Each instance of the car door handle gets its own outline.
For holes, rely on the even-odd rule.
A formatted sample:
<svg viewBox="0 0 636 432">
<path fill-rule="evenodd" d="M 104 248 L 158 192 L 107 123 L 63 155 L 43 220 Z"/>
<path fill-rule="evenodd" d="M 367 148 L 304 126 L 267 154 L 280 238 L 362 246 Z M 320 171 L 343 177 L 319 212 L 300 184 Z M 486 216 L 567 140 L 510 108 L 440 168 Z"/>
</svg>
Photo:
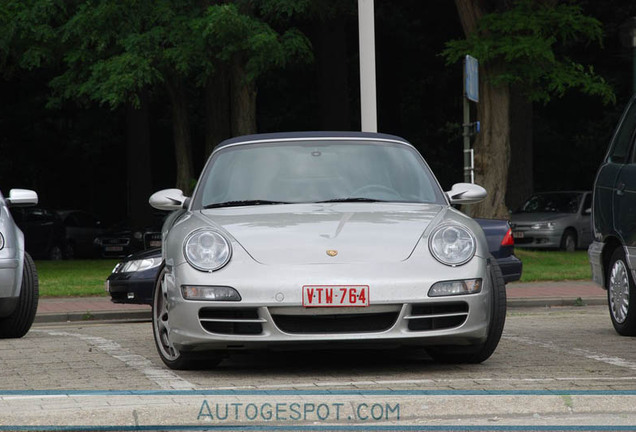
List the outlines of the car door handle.
<svg viewBox="0 0 636 432">
<path fill-rule="evenodd" d="M 616 193 L 618 196 L 622 196 L 624 195 L 625 183 L 619 183 L 617 186 Z"/>
</svg>

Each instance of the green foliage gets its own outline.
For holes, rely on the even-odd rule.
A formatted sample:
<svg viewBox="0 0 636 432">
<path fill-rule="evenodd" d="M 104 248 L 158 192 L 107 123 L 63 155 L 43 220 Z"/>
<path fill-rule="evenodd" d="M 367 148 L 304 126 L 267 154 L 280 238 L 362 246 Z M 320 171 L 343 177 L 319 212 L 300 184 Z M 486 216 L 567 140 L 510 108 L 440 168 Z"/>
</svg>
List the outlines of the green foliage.
<svg viewBox="0 0 636 432">
<path fill-rule="evenodd" d="M 220 62 L 227 63 L 237 58 L 243 59 L 248 79 L 253 80 L 265 71 L 275 67 L 284 67 L 291 59 L 308 62 L 312 60 L 311 45 L 309 41 L 302 33 L 295 29 L 291 29 L 280 35 L 267 24 L 257 17 L 253 15 L 242 13 L 238 5 L 234 3 L 211 6 L 207 11 L 202 22 L 202 34 L 205 38 L 208 47 Z M 281 7 L 290 2 L 275 0 L 267 10 L 269 14 L 273 13 L 276 7 Z M 283 13 L 289 13 L 290 9 L 283 8 Z"/>
<path fill-rule="evenodd" d="M 63 63 L 62 73 L 50 82 L 55 94 L 48 105 L 55 105 L 70 98 L 84 103 L 95 102 L 114 108 L 128 102 L 138 107 L 140 91 L 178 78 L 195 85 L 204 85 L 220 65 L 238 62 L 246 69 L 248 79 L 253 80 L 266 70 L 285 66 L 290 60 L 311 61 L 311 47 L 307 38 L 295 28 L 278 33 L 262 17 L 268 17 L 279 22 L 301 12 L 308 6 L 308 0 L 262 0 L 257 2 L 242 0 L 228 3 L 192 2 L 184 0 L 79 0 L 72 2 L 61 0 L 5 0 L 0 7 L 0 60 L 6 73 L 13 68 L 38 68 L 47 63 Z"/>
<path fill-rule="evenodd" d="M 489 77 L 494 85 L 513 84 L 522 86 L 530 100 L 548 102 L 552 96 L 562 97 L 569 89 L 577 89 L 587 94 L 600 96 L 605 103 L 614 102 L 615 96 L 611 86 L 601 77 L 597 75 L 592 67 L 579 64 L 564 54 L 572 45 L 583 42 L 601 44 L 603 35 L 602 26 L 598 20 L 584 15 L 580 6 L 571 2 L 561 3 L 543 2 L 531 0 L 517 0 L 509 10 L 487 14 L 479 21 L 478 29 L 464 40 L 456 40 L 448 42 L 442 54 L 448 63 L 457 62 L 467 54 L 474 56 L 484 65 L 496 64 L 498 72 Z"/>
<path fill-rule="evenodd" d="M 52 0 L 5 0 L 0 3 L 0 65 L 6 79 L 21 68 L 30 70 L 50 64 L 54 59 L 57 46 L 56 39 L 56 33 L 49 18 L 54 15 L 56 10 L 63 10 L 65 3 Z"/>
</svg>

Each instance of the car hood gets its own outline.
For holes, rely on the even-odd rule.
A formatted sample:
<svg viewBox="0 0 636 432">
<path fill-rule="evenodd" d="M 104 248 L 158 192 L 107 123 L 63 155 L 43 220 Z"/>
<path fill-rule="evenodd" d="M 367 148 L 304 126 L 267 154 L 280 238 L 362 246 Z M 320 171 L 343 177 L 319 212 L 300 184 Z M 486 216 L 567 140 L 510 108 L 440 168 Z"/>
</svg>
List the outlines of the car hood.
<svg viewBox="0 0 636 432">
<path fill-rule="evenodd" d="M 352 203 L 330 203 L 326 204 L 302 204 L 244 207 L 203 210 L 200 214 L 202 218 L 226 231 L 257 261 L 266 264 L 376 263 L 398 262 L 409 258 L 424 231 L 435 217 L 444 207 L 440 205 L 418 204 Z M 331 257 L 327 251 L 337 251 L 337 256 Z"/>
<path fill-rule="evenodd" d="M 569 213 L 549 213 L 513 213 L 511 217 L 512 224 L 531 224 L 536 223 L 553 221 L 565 218 L 574 215 Z"/>
</svg>

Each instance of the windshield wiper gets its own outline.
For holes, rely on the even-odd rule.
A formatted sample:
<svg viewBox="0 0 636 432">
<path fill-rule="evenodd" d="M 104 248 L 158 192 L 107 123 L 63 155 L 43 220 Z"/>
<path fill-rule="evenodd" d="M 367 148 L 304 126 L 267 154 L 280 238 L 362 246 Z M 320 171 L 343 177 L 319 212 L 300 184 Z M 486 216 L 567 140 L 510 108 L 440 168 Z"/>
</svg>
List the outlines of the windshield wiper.
<svg viewBox="0 0 636 432">
<path fill-rule="evenodd" d="M 239 200 L 235 201 L 230 201 L 218 203 L 209 204 L 203 207 L 204 209 L 208 209 L 226 207 L 242 206 L 261 205 L 284 204 L 290 204 L 286 202 L 265 200 Z"/>
<path fill-rule="evenodd" d="M 316 202 L 319 203 L 325 203 L 346 202 L 387 202 L 384 200 L 375 199 L 371 198 L 355 197 L 349 197 L 347 198 L 338 198 L 329 200 L 321 201 Z"/>
</svg>

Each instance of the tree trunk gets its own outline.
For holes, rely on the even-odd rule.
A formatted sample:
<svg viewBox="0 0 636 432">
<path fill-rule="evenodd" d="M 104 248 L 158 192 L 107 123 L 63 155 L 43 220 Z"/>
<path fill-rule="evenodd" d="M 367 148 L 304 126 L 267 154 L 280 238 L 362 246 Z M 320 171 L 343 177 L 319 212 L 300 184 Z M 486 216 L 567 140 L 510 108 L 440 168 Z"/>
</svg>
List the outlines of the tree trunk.
<svg viewBox="0 0 636 432">
<path fill-rule="evenodd" d="M 206 131 L 205 144 L 206 159 L 210 155 L 216 145 L 226 139 L 231 137 L 230 94 L 230 82 L 227 72 L 224 67 L 219 67 L 213 77 L 208 80 L 205 89 Z"/>
<path fill-rule="evenodd" d="M 480 101 L 477 105 L 477 118 L 481 125 L 481 131 L 477 136 L 474 147 L 475 155 L 475 172 L 476 182 L 486 188 L 488 196 L 484 201 L 471 207 L 471 215 L 476 217 L 509 219 L 509 214 L 505 203 L 510 155 L 510 92 L 508 86 L 494 86 L 489 82 L 489 77 L 496 74 L 500 68 L 495 64 L 490 64 L 486 66 L 480 64 Z M 479 20 L 488 11 L 487 7 L 494 9 L 501 6 L 499 0 L 455 0 L 456 5 L 464 32 L 467 36 L 476 31 Z"/>
<path fill-rule="evenodd" d="M 480 79 L 480 100 L 477 111 L 477 117 L 482 126 L 474 145 L 475 157 L 475 175 L 476 183 L 484 187 L 488 192 L 487 198 L 482 202 L 473 206 L 471 215 L 475 217 L 509 219 L 509 214 L 505 202 L 510 154 L 510 126 L 509 122 L 510 96 L 508 86 L 493 86 L 488 83 L 489 73 L 496 73 L 496 67 L 483 67 L 479 69 L 484 80 Z"/>
<path fill-rule="evenodd" d="M 191 193 L 193 176 L 190 127 L 189 125 L 187 97 L 183 83 L 180 78 L 175 78 L 171 80 L 167 80 L 167 85 L 168 91 L 172 105 L 173 129 L 173 134 L 175 149 L 176 175 L 176 187 L 182 190 L 187 195 Z"/>
<path fill-rule="evenodd" d="M 127 217 L 132 226 L 144 226 L 152 220 L 152 210 L 147 202 L 152 192 L 152 182 L 149 129 L 149 115 L 146 95 L 141 94 L 141 105 L 138 110 L 129 104 L 126 111 L 127 134 Z"/>
<path fill-rule="evenodd" d="M 519 208 L 523 203 L 534 191 L 533 172 L 533 108 L 532 104 L 523 94 L 519 89 L 513 86 L 511 89 L 511 107 L 510 111 L 511 137 L 511 153 L 510 166 L 508 180 L 508 188 L 506 196 L 506 203 L 509 209 L 513 210 Z"/>
<path fill-rule="evenodd" d="M 257 133 L 256 123 L 256 86 L 254 81 L 248 79 L 241 59 L 237 58 L 233 63 L 231 77 L 231 126 L 232 136 L 237 136 Z"/>
</svg>

